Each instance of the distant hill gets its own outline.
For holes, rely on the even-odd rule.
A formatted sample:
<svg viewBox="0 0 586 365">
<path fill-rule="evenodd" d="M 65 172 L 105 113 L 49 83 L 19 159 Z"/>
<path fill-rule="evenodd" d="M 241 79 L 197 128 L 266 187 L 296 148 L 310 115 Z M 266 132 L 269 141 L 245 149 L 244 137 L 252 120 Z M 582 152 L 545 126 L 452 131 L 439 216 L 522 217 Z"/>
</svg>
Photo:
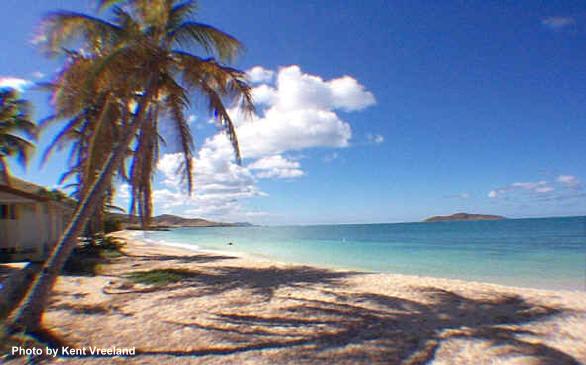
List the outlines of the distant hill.
<svg viewBox="0 0 586 365">
<path fill-rule="evenodd" d="M 252 226 L 252 224 L 245 222 L 234 223 L 218 222 L 208 220 L 200 218 L 186 218 L 169 214 L 165 214 L 156 216 L 151 219 L 151 226 L 148 228 L 159 229 L 185 227 L 224 227 L 247 226 Z M 113 214 L 125 227 L 130 229 L 139 227 L 138 218 L 136 218 L 136 224 L 132 223 L 128 215 L 120 214 Z"/>
<path fill-rule="evenodd" d="M 425 219 L 424 222 L 436 222 L 457 221 L 471 221 L 494 220 L 502 220 L 507 218 L 497 215 L 472 214 L 466 213 L 457 213 L 452 215 L 442 216 L 435 216 Z"/>
<path fill-rule="evenodd" d="M 231 223 L 210 221 L 205 219 L 199 218 L 184 218 L 179 216 L 167 214 L 157 216 L 153 217 L 152 222 L 158 226 L 175 227 L 205 227 L 228 226 L 251 226 L 251 224 L 246 222 L 235 223 Z"/>
</svg>

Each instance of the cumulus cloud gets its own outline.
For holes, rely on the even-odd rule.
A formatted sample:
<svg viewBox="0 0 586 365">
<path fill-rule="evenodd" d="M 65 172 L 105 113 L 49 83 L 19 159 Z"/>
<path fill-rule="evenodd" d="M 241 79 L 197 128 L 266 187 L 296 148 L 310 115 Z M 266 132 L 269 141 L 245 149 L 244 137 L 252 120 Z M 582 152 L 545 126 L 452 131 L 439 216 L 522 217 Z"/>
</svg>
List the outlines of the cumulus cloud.
<svg viewBox="0 0 586 365">
<path fill-rule="evenodd" d="M 5 77 L 0 77 L 0 88 L 10 88 L 15 89 L 21 92 L 23 91 L 33 83 L 29 80 L 24 79 L 15 77 L 7 76 L 3 76 Z"/>
<path fill-rule="evenodd" d="M 231 145 L 225 134 L 219 133 L 207 138 L 194 160 L 196 171 L 194 176 L 195 190 L 193 196 L 187 198 L 181 192 L 181 183 L 176 173 L 181 160 L 179 154 L 167 154 L 161 157 L 158 166 L 165 188 L 155 191 L 155 204 L 166 210 L 180 211 L 184 214 L 239 220 L 266 214 L 262 212 L 246 210 L 243 200 L 266 195 L 257 186 L 258 179 L 288 179 L 299 178 L 305 175 L 300 162 L 287 158 L 284 154 L 312 148 L 341 148 L 349 146 L 352 133 L 351 125 L 342 119 L 338 112 L 359 111 L 376 103 L 374 95 L 356 80 L 349 76 L 326 80 L 318 76 L 305 73 L 297 66 L 283 67 L 276 72 L 257 66 L 247 71 L 248 78 L 254 84 L 253 93 L 258 113 L 247 119 L 235 110 L 229 111 L 237 130 L 241 152 L 245 159 L 243 167 L 234 162 Z M 383 137 L 376 134 L 373 138 L 373 143 L 382 143 Z"/>
<path fill-rule="evenodd" d="M 256 105 L 269 105 L 273 104 L 276 98 L 276 92 L 273 88 L 266 84 L 262 84 L 252 89 L 252 93 L 253 99 Z"/>
<path fill-rule="evenodd" d="M 224 146 L 208 141 L 195 157 L 193 162 L 197 170 L 194 176 L 194 192 L 188 196 L 184 190 L 181 178 L 177 173 L 181 165 L 182 157 L 180 153 L 164 154 L 159 161 L 157 168 L 162 175 L 164 188 L 154 190 L 154 201 L 155 205 L 165 211 L 192 216 L 201 216 L 210 218 L 239 220 L 247 217 L 249 212 L 241 204 L 240 200 L 267 195 L 258 189 L 255 178 L 250 170 L 234 163 L 230 146 Z"/>
<path fill-rule="evenodd" d="M 277 78 L 276 90 L 278 93 L 278 98 L 276 106 L 281 110 L 296 110 L 301 108 L 308 109 L 326 109 L 330 110 L 335 109 L 339 109 L 347 111 L 354 111 L 361 110 L 376 103 L 375 99 L 373 94 L 365 89 L 363 85 L 359 84 L 357 80 L 349 76 L 345 76 L 327 81 L 318 76 L 303 73 L 299 67 L 294 65 L 280 69 Z"/>
<path fill-rule="evenodd" d="M 248 78 L 251 83 L 264 83 L 271 82 L 274 76 L 274 71 L 266 69 L 260 66 L 256 66 L 246 71 Z"/>
<path fill-rule="evenodd" d="M 243 155 L 248 158 L 254 158 L 280 154 L 284 152 L 316 147 L 347 147 L 352 135 L 350 124 L 341 119 L 336 111 L 358 111 L 375 104 L 375 96 L 356 80 L 348 76 L 325 81 L 321 77 L 305 73 L 297 66 L 280 68 L 276 76 L 275 84 L 264 84 L 254 88 L 253 95 L 258 105 L 266 107 L 252 120 L 247 121 L 238 116 L 234 118 L 238 128 L 238 134 Z M 257 68 L 249 70 L 249 74 L 260 74 Z"/>
<path fill-rule="evenodd" d="M 300 169 L 300 162 L 289 160 L 280 155 L 274 155 L 262 158 L 249 165 L 248 168 L 256 172 L 256 176 L 260 178 L 296 178 L 304 175 L 304 171 Z"/>
<path fill-rule="evenodd" d="M 558 201 L 585 196 L 582 185 L 579 179 L 572 175 L 561 175 L 551 181 L 545 180 L 541 180 L 533 182 L 515 182 L 509 185 L 491 190 L 487 196 L 492 199 L 520 199 L 534 201 Z"/>
<path fill-rule="evenodd" d="M 541 20 L 542 25 L 553 30 L 558 30 L 575 25 L 577 23 L 573 17 L 563 16 L 550 16 L 552 17 L 547 17 Z"/>
</svg>

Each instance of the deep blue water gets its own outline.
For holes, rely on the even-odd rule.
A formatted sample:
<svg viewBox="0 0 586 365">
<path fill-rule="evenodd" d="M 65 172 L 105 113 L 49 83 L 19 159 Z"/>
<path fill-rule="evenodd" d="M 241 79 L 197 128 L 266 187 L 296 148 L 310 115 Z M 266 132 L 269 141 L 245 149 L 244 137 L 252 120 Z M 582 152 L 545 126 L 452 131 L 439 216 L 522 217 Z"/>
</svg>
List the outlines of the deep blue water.
<svg viewBox="0 0 586 365">
<path fill-rule="evenodd" d="M 166 244 L 185 245 L 195 248 L 247 253 L 275 259 L 280 261 L 373 271 L 490 282 L 509 285 L 550 289 L 586 290 L 586 217 L 566 217 L 562 218 L 523 219 L 496 221 L 342 225 L 255 227 L 180 228 L 165 232 L 144 232 L 144 238 Z M 226 244 L 233 241 L 232 247 Z"/>
</svg>

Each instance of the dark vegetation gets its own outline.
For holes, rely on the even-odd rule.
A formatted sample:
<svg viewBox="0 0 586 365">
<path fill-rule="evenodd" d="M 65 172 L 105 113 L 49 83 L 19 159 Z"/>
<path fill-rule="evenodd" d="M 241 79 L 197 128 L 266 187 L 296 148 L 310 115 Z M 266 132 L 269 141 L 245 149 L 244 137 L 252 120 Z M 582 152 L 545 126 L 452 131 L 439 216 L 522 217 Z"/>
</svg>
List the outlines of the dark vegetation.
<svg viewBox="0 0 586 365">
<path fill-rule="evenodd" d="M 126 277 L 134 283 L 152 285 L 160 286 L 169 284 L 179 282 L 193 276 L 189 270 L 177 269 L 153 269 L 155 270 L 143 271 L 135 271 L 127 274 Z"/>
<path fill-rule="evenodd" d="M 93 237 L 84 239 L 76 248 L 68 259 L 63 269 L 63 273 L 69 275 L 95 276 L 99 273 L 100 265 L 107 263 L 111 259 L 119 257 L 123 255 L 122 251 L 123 243 L 121 240 L 100 234 Z"/>
<path fill-rule="evenodd" d="M 456 213 L 451 215 L 445 216 L 435 216 L 425 219 L 424 222 L 440 222 L 461 221 L 483 221 L 502 220 L 507 218 L 497 215 L 478 214 L 462 213 Z"/>
</svg>

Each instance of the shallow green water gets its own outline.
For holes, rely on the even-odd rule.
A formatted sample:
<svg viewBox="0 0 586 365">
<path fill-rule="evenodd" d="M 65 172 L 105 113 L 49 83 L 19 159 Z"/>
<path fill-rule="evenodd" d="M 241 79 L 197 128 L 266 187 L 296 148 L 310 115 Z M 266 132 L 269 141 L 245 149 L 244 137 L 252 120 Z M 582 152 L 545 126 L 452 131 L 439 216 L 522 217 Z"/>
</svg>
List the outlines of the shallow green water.
<svg viewBox="0 0 586 365">
<path fill-rule="evenodd" d="M 165 232 L 140 232 L 142 238 L 166 244 L 177 245 L 198 249 L 220 250 L 228 252 L 241 252 L 269 257 L 280 261 L 364 270 L 490 282 L 518 286 L 552 289 L 586 290 L 586 217 L 568 217 L 564 218 L 523 219 L 496 221 L 346 225 L 256 227 L 180 228 Z"/>
</svg>

